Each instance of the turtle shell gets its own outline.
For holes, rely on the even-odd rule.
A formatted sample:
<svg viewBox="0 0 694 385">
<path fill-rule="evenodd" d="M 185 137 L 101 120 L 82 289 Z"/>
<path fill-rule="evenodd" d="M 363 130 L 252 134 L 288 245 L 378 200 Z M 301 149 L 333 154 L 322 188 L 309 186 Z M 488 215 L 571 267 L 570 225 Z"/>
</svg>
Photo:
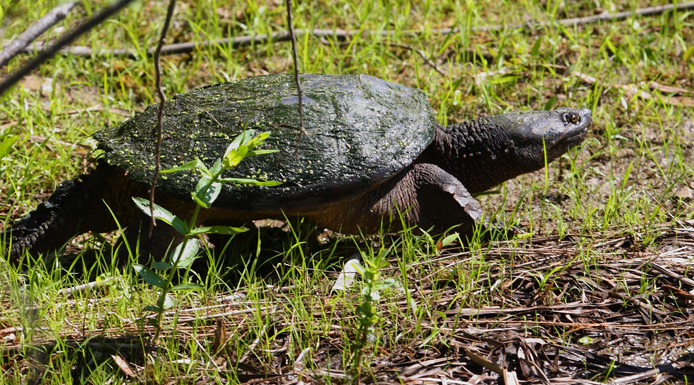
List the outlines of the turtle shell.
<svg viewBox="0 0 694 385">
<path fill-rule="evenodd" d="M 302 208 L 362 192 L 387 179 L 411 163 L 433 140 L 436 124 L 428 99 L 422 91 L 364 75 L 340 75 L 302 74 L 301 78 L 304 126 L 307 134 L 299 135 L 298 99 L 293 77 L 289 75 L 273 75 L 254 77 L 235 82 L 207 86 L 176 96 L 165 103 L 161 155 L 161 169 L 172 168 L 197 157 L 209 166 L 222 155 L 232 139 L 246 129 L 272 132 L 262 148 L 279 149 L 277 153 L 248 157 L 224 176 L 281 181 L 282 185 L 273 187 L 225 184 L 215 206 L 246 210 Z M 126 170 L 131 178 L 149 185 L 153 174 L 156 137 L 157 106 L 153 105 L 119 126 L 96 133 L 106 162 Z M 180 199 L 188 200 L 199 177 L 193 172 L 162 174 L 157 189 Z"/>
</svg>

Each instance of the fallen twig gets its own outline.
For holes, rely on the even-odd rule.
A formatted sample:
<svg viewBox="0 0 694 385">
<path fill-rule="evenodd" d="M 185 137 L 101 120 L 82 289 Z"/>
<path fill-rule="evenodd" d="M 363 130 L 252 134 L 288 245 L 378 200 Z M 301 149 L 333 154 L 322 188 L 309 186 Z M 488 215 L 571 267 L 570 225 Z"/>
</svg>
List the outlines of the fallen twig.
<svg viewBox="0 0 694 385">
<path fill-rule="evenodd" d="M 676 4 L 670 4 L 659 6 L 649 7 L 638 9 L 634 11 L 625 11 L 612 14 L 606 13 L 592 16 L 575 18 L 564 19 L 557 21 L 558 24 L 566 26 L 571 25 L 578 25 L 594 23 L 602 21 L 609 21 L 626 19 L 630 16 L 652 16 L 675 10 L 680 11 L 694 9 L 694 2 L 686 2 L 688 3 Z M 552 23 L 543 23 L 542 26 L 546 25 Z"/>
<path fill-rule="evenodd" d="M 504 384 L 507 385 L 518 385 L 519 383 L 516 373 L 513 371 L 509 371 L 497 364 L 488 360 L 477 354 L 468 349 L 464 349 L 465 352 L 470 359 L 477 364 L 483 367 L 496 373 L 501 376 Z"/>
<path fill-rule="evenodd" d="M 677 280 L 693 288 L 694 288 L 694 280 L 691 279 L 676 273 L 656 263 L 651 263 L 651 267 L 663 274 L 667 275 L 669 277 Z"/>
<path fill-rule="evenodd" d="M 484 32 L 508 29 L 535 29 L 551 25 L 555 23 L 563 26 L 582 25 L 603 21 L 622 20 L 632 15 L 639 16 L 652 16 L 675 10 L 680 11 L 694 9 L 694 1 L 681 4 L 671 4 L 615 13 L 576 18 L 563 19 L 551 22 L 538 22 L 514 25 L 496 25 L 472 27 L 470 32 Z M 191 52 L 197 49 L 213 46 L 229 46 L 236 48 L 256 44 L 263 44 L 271 42 L 282 42 L 291 40 L 290 32 L 286 31 L 267 34 L 210 40 L 202 42 L 186 42 L 162 46 L 161 55 L 171 55 Z M 360 34 L 374 36 L 391 36 L 397 33 L 391 30 L 379 31 L 373 31 L 334 29 L 296 29 L 293 34 L 298 38 L 308 34 L 318 38 L 348 39 Z M 130 58 L 136 58 L 137 54 L 134 50 L 124 49 L 115 49 L 97 50 L 84 46 L 71 46 L 61 49 L 59 53 L 81 56 L 103 55 L 122 56 Z M 461 28 L 441 28 L 429 30 L 413 30 L 397 32 L 401 36 L 416 36 L 427 33 L 432 34 L 446 35 L 460 32 Z M 38 43 L 24 49 L 25 52 L 41 51 L 45 48 L 42 44 Z M 153 55 L 155 51 L 149 50 L 146 55 Z"/>
<path fill-rule="evenodd" d="M 0 83 L 0 95 L 4 94 L 9 88 L 44 62 L 52 57 L 64 47 L 68 45 L 78 37 L 90 30 L 127 5 L 133 0 L 120 0 L 103 9 L 97 14 L 66 34 L 62 36 L 53 44 L 40 51 L 38 55 L 29 61 L 25 63 L 17 70 L 11 74 Z"/>
<path fill-rule="evenodd" d="M 57 139 L 54 137 L 48 137 L 36 135 L 21 134 L 19 136 L 21 140 L 27 140 L 33 143 L 43 143 L 45 142 L 56 143 L 66 147 L 71 147 L 76 146 L 89 151 L 94 149 L 90 146 L 85 144 L 69 142 Z"/>
<path fill-rule="evenodd" d="M 443 76 L 447 75 L 438 67 L 436 63 L 432 60 L 421 50 L 408 45 L 389 42 L 388 45 L 402 48 L 410 50 L 416 52 L 425 62 L 427 64 L 433 68 L 436 72 Z"/>
<path fill-rule="evenodd" d="M 265 324 L 260 332 L 257 336 L 255 340 L 249 345 L 248 349 L 244 354 L 239 360 L 238 363 L 242 363 L 248 358 L 251 353 L 254 353 L 254 351 L 257 346 L 260 342 L 262 337 L 266 334 L 268 324 Z"/>
<path fill-rule="evenodd" d="M 111 282 L 116 278 L 111 277 L 100 281 L 95 281 L 71 287 L 58 290 L 58 295 L 64 295 L 70 297 L 77 293 L 83 293 L 88 291 L 96 287 L 103 286 Z"/>
<path fill-rule="evenodd" d="M 51 27 L 64 19 L 67 15 L 78 3 L 76 2 L 71 2 L 56 6 L 28 28 L 14 40 L 7 45 L 0 54 L 0 68 L 5 66 L 11 58 L 22 52 L 29 44 Z"/>
<path fill-rule="evenodd" d="M 651 88 L 660 92 L 681 93 L 686 90 L 674 87 L 666 87 L 654 82 L 644 85 L 624 84 L 601 82 L 596 78 L 587 74 L 579 72 L 574 72 L 573 75 L 590 85 L 598 84 L 604 87 L 614 88 L 624 90 L 625 94 L 631 97 L 647 100 L 655 99 L 653 95 L 645 90 Z M 694 107 L 694 98 L 685 96 L 668 96 L 660 94 L 656 100 L 661 100 L 665 104 L 684 107 Z"/>
<path fill-rule="evenodd" d="M 656 368 L 655 369 L 647 370 L 641 373 L 636 373 L 636 374 L 619 378 L 613 379 L 608 383 L 612 384 L 626 384 L 635 383 L 641 380 L 644 380 L 658 376 L 662 372 Z"/>
</svg>

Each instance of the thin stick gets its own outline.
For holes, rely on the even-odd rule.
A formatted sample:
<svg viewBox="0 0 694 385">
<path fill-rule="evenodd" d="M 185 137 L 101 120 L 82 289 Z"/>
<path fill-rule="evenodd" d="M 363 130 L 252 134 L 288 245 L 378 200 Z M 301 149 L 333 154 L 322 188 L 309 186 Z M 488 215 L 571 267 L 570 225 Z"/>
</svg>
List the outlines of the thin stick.
<svg viewBox="0 0 694 385">
<path fill-rule="evenodd" d="M 433 68 L 436 72 L 443 76 L 447 76 L 437 65 L 434 61 L 427 56 L 425 52 L 421 50 L 408 45 L 389 42 L 388 45 L 405 49 L 416 52 L 425 62 L 427 64 Z"/>
<path fill-rule="evenodd" d="M 564 19 L 558 21 L 559 24 L 567 26 L 568 25 L 580 25 L 593 23 L 601 21 L 608 21 L 625 19 L 632 15 L 639 16 L 652 16 L 662 14 L 666 12 L 675 10 L 680 11 L 694 9 L 694 2 L 686 2 L 688 3 L 676 4 L 670 4 L 659 6 L 650 7 L 638 9 L 633 12 L 629 11 L 620 12 L 612 14 L 607 13 L 603 14 L 585 17 Z"/>
<path fill-rule="evenodd" d="M 293 30 L 292 9 L 292 0 L 285 0 L 287 11 L 287 20 L 290 39 L 292 48 L 292 52 L 294 67 L 294 78 L 297 89 L 298 101 L 298 110 L 300 127 L 300 131 L 297 146 L 297 153 L 302 136 L 306 133 L 303 122 L 302 96 L 302 92 L 300 84 L 298 58 L 296 44 L 296 37 Z"/>
<path fill-rule="evenodd" d="M 74 29 L 62 36 L 53 44 L 49 46 L 43 51 L 42 51 L 34 58 L 30 60 L 17 70 L 6 78 L 0 83 L 0 95 L 2 95 L 12 86 L 25 76 L 35 69 L 44 62 L 54 56 L 61 48 L 66 46 L 80 36 L 101 23 L 109 17 L 117 12 L 133 0 L 120 0 L 103 9 L 96 15 Z"/>
<path fill-rule="evenodd" d="M 219 45 L 228 45 L 236 48 L 256 44 L 262 44 L 270 42 L 276 42 L 291 41 L 290 32 L 277 32 L 277 33 L 238 37 L 196 42 L 177 43 L 164 46 L 161 51 L 161 55 L 168 55 L 188 53 L 200 48 Z M 694 1 L 680 4 L 672 4 L 638 9 L 632 12 L 628 11 L 611 14 L 605 14 L 578 18 L 560 19 L 556 23 L 564 26 L 589 24 L 603 21 L 622 20 L 632 15 L 639 16 L 654 16 L 670 11 L 682 11 L 694 9 Z M 337 29 L 298 29 L 294 31 L 294 37 L 300 37 L 309 34 L 318 38 L 348 39 L 360 33 L 372 36 L 387 36 L 394 35 L 396 31 L 364 31 Z M 137 54 L 132 50 L 123 49 L 101 50 L 96 51 L 84 46 L 73 46 L 60 49 L 60 53 L 80 56 L 103 55 L 121 56 L 136 58 Z M 554 22 L 538 22 L 519 25 L 496 25 L 472 27 L 471 32 L 481 32 L 508 29 L 532 29 L 552 25 Z M 399 32 L 405 36 L 415 36 L 427 33 L 443 35 L 460 32 L 461 28 L 441 28 L 428 31 L 411 30 Z M 40 43 L 33 46 L 25 48 L 24 52 L 42 51 L 44 47 Z M 147 55 L 153 55 L 153 51 L 148 51 Z"/>
<path fill-rule="evenodd" d="M 115 277 L 105 278 L 103 281 L 95 281 L 71 287 L 58 290 L 57 294 L 62 295 L 68 296 L 72 296 L 77 293 L 83 293 L 88 291 L 96 287 L 103 286 L 109 283 L 115 279 Z"/>
<path fill-rule="evenodd" d="M 56 6 L 28 28 L 14 40 L 8 44 L 0 54 L 0 68 L 4 67 L 12 58 L 21 52 L 38 37 L 51 27 L 64 19 L 67 15 L 78 3 L 72 2 Z"/>
<path fill-rule="evenodd" d="M 150 192 L 150 217 L 151 219 L 149 233 L 149 238 L 152 237 L 154 227 L 156 226 L 156 220 L 154 214 L 154 203 L 155 191 L 157 179 L 160 169 L 161 143 L 163 135 L 163 116 L 166 99 L 161 83 L 160 53 L 175 9 L 176 0 L 170 0 L 169 3 L 165 20 L 154 56 L 155 76 L 155 80 L 158 97 L 160 102 L 158 111 L 156 128 L 157 132 L 157 140 L 155 152 L 155 169 L 153 174 Z M 160 326 L 159 324 L 157 330 L 154 340 L 158 337 Z"/>
</svg>

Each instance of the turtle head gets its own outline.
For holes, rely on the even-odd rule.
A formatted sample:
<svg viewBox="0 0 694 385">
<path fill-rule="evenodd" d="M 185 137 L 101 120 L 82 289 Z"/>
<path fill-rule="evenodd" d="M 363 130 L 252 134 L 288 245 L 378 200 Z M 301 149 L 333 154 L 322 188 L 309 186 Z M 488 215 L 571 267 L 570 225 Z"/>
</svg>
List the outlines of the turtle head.
<svg viewBox="0 0 694 385">
<path fill-rule="evenodd" d="M 439 133 L 431 152 L 425 155 L 437 159 L 436 163 L 456 176 L 471 193 L 475 194 L 522 174 L 541 169 L 545 164 L 545 153 L 547 154 L 546 161 L 550 162 L 581 142 L 585 137 L 592 122 L 591 111 L 587 109 L 560 108 L 552 111 L 538 111 L 516 112 L 482 118 L 443 128 Z"/>
<path fill-rule="evenodd" d="M 573 147 L 581 143 L 585 138 L 588 130 L 592 123 L 591 111 L 587 109 L 560 108 L 552 111 L 537 111 L 515 112 L 494 116 L 489 119 L 507 135 L 507 143 L 512 154 L 512 159 L 523 172 L 529 172 L 542 168 L 545 164 L 545 150 L 547 155 L 547 162 L 554 160 Z"/>
</svg>

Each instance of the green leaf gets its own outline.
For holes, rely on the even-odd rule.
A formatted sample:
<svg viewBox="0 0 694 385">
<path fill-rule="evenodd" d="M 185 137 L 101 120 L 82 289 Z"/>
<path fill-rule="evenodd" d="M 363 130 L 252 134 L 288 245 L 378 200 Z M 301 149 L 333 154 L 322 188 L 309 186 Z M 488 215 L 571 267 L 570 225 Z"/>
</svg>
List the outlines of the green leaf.
<svg viewBox="0 0 694 385">
<path fill-rule="evenodd" d="M 396 280 L 392 278 L 388 278 L 388 279 L 381 280 L 374 283 L 373 288 L 372 290 L 377 291 L 389 288 L 397 288 L 401 287 L 400 283 Z"/>
<path fill-rule="evenodd" d="M 222 183 L 248 184 L 262 186 L 275 186 L 283 184 L 277 181 L 260 181 L 252 179 L 244 178 L 221 178 L 217 180 Z"/>
<path fill-rule="evenodd" d="M 538 57 L 542 41 L 542 35 L 540 35 L 540 37 L 536 40 L 531 49 L 531 56 L 534 57 Z"/>
<path fill-rule="evenodd" d="M 157 270 L 167 270 L 172 268 L 174 266 L 170 264 L 170 263 L 162 261 L 157 261 L 152 264 L 152 267 Z"/>
<path fill-rule="evenodd" d="M 221 226 L 203 226 L 192 229 L 190 233 L 191 235 L 206 234 L 220 234 L 231 235 L 240 233 L 248 231 L 248 228 L 243 227 Z"/>
<path fill-rule="evenodd" d="M 154 206 L 154 217 L 169 223 L 173 221 L 175 216 L 169 211 L 155 203 Z M 149 200 L 143 198 L 137 197 L 133 197 L 132 199 L 144 214 L 150 215 L 152 213 L 150 209 Z"/>
<path fill-rule="evenodd" d="M 234 138 L 230 144 L 225 152 L 225 154 L 230 151 L 237 149 L 238 147 L 247 143 L 251 138 L 254 131 L 252 130 L 244 130 L 244 131 Z"/>
<path fill-rule="evenodd" d="M 578 342 L 584 345 L 589 345 L 593 343 L 594 342 L 593 338 L 586 336 L 585 336 L 578 339 Z"/>
<path fill-rule="evenodd" d="M 364 291 L 364 288 L 362 291 L 362 295 L 367 296 L 372 300 L 370 301 L 379 301 L 380 299 L 380 295 L 378 291 L 377 290 L 369 291 Z"/>
<path fill-rule="evenodd" d="M 204 290 L 204 286 L 197 284 L 186 283 L 188 284 L 180 284 L 175 286 L 171 288 L 171 291 L 197 291 Z"/>
<path fill-rule="evenodd" d="M 194 201 L 200 205 L 205 208 L 211 207 L 212 203 L 216 200 L 220 193 L 223 185 L 219 182 L 214 182 L 210 179 L 204 176 L 198 181 L 198 182 L 192 195 Z"/>
<path fill-rule="evenodd" d="M 448 246 L 454 242 L 458 237 L 458 233 L 454 233 L 445 237 L 441 242 L 441 247 L 445 247 Z"/>
<path fill-rule="evenodd" d="M 247 146 L 250 150 L 251 149 L 260 145 L 270 136 L 270 132 L 262 132 L 260 133 L 243 144 Z"/>
<path fill-rule="evenodd" d="M 9 150 L 14 143 L 21 137 L 15 135 L 13 136 L 9 136 L 4 139 L 0 145 L 0 158 L 4 157 L 9 151 Z"/>
<path fill-rule="evenodd" d="M 230 169 L 237 166 L 247 155 L 250 148 L 241 144 L 239 147 L 230 151 L 226 153 L 223 159 L 223 167 L 225 170 Z"/>
<path fill-rule="evenodd" d="M 154 312 L 159 313 L 163 311 L 163 310 L 156 306 L 152 305 L 147 305 L 146 307 L 145 305 L 145 310 Z"/>
<path fill-rule="evenodd" d="M 687 65 L 689 61 L 693 56 L 694 58 L 694 45 L 690 45 L 688 49 L 684 52 L 683 57 L 683 64 L 686 65 Z"/>
<path fill-rule="evenodd" d="M 276 153 L 280 151 L 276 149 L 263 149 L 261 150 L 256 150 L 250 151 L 248 152 L 248 156 L 262 155 L 267 154 Z"/>
<path fill-rule="evenodd" d="M 170 253 L 169 258 L 171 264 L 177 268 L 182 269 L 188 268 L 193 262 L 196 258 L 197 254 L 199 250 L 199 244 L 197 239 L 188 239 L 180 244 Z"/>
<path fill-rule="evenodd" d="M 209 171 L 210 175 L 210 179 L 213 179 L 222 173 L 222 163 L 221 159 L 217 159 Z"/>
<path fill-rule="evenodd" d="M 181 219 L 173 214 L 169 211 L 155 203 L 154 206 L 154 217 L 170 225 L 178 232 L 184 235 L 188 233 L 189 229 L 188 225 Z M 138 197 L 132 197 L 132 199 L 140 210 L 147 215 L 150 215 L 149 201 L 150 200 Z"/>
<path fill-rule="evenodd" d="M 166 285 L 166 281 L 156 273 L 150 270 L 144 266 L 139 264 L 133 264 L 133 268 L 143 280 L 149 284 L 158 288 L 163 289 Z"/>
<path fill-rule="evenodd" d="M 223 168 L 226 170 L 236 166 L 245 158 L 252 155 L 259 155 L 277 152 L 277 150 L 251 150 L 265 142 L 266 139 L 270 136 L 270 132 L 262 132 L 252 138 L 253 130 L 245 130 L 233 140 L 226 150 L 223 157 Z"/>
<path fill-rule="evenodd" d="M 557 104 L 558 98 L 555 96 L 551 96 L 543 106 L 543 109 L 546 110 L 551 110 Z"/>
<path fill-rule="evenodd" d="M 518 79 L 518 76 L 512 75 L 508 75 L 510 76 L 505 76 L 491 79 L 490 84 L 498 85 L 499 84 L 503 84 L 515 81 Z"/>
<path fill-rule="evenodd" d="M 198 169 L 201 167 L 206 168 L 204 164 L 201 160 L 196 158 L 195 160 L 187 162 L 179 166 L 168 169 L 162 170 L 159 172 L 163 174 L 167 173 L 170 173 L 189 170 Z"/>
<path fill-rule="evenodd" d="M 463 81 L 467 81 L 468 79 L 468 77 L 466 76 L 462 76 L 459 78 L 452 84 L 451 89 L 452 90 L 456 90 L 460 85 Z"/>
</svg>

